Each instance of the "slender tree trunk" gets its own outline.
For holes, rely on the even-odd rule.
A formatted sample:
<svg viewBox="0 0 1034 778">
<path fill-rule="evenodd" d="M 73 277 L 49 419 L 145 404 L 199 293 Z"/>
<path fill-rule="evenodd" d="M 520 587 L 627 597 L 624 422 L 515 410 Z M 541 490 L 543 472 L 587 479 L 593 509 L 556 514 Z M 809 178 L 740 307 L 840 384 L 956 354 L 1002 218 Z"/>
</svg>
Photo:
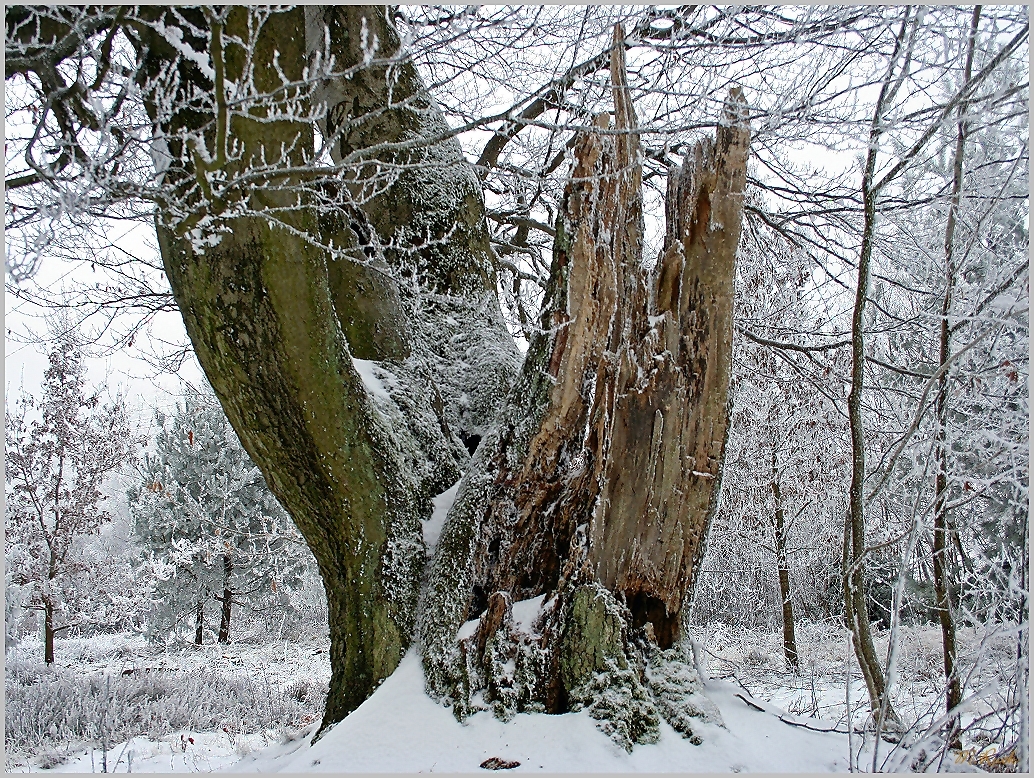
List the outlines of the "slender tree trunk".
<svg viewBox="0 0 1034 778">
<path fill-rule="evenodd" d="M 55 660 L 55 639 L 56 631 L 54 627 L 54 606 L 51 600 L 48 598 L 44 600 L 44 633 L 45 655 L 45 664 L 50 665 L 54 664 Z"/>
<path fill-rule="evenodd" d="M 229 636 L 231 616 L 232 600 L 232 591 L 230 585 L 230 581 L 233 569 L 232 560 L 230 554 L 223 554 L 223 567 L 224 587 L 221 602 L 222 606 L 221 611 L 221 617 L 218 635 L 218 642 L 224 644 L 229 643 Z"/>
<path fill-rule="evenodd" d="M 866 472 L 865 430 L 862 415 L 865 363 L 865 310 L 868 299 L 871 263 L 877 215 L 877 193 L 874 189 L 879 140 L 883 132 L 884 111 L 900 83 L 901 73 L 895 73 L 912 19 L 910 11 L 906 9 L 887 74 L 882 84 L 870 127 L 869 146 L 862 178 L 863 228 L 852 320 L 851 340 L 852 354 L 851 387 L 847 402 L 851 434 L 851 455 L 852 467 L 845 547 L 844 582 L 845 612 L 855 651 L 867 688 L 872 714 L 877 720 L 877 730 L 887 722 L 900 723 L 899 719 L 888 698 L 885 679 L 873 642 L 868 611 L 865 575 L 865 507 L 864 488 Z"/>
<path fill-rule="evenodd" d="M 195 645 L 203 645 L 204 619 L 204 599 L 199 598 L 197 602 L 195 614 L 195 637 L 194 639 Z"/>
<path fill-rule="evenodd" d="M 785 534 L 785 515 L 779 483 L 775 451 L 773 449 L 772 474 L 771 486 L 775 503 L 775 523 L 774 534 L 778 574 L 782 609 L 784 658 L 788 669 L 798 672 L 800 665 L 795 635 L 795 621 L 790 586 Z"/>
<path fill-rule="evenodd" d="M 948 496 L 948 448 L 946 437 L 949 410 L 948 393 L 949 372 L 943 371 L 938 381 L 935 402 L 936 432 L 936 470 L 932 562 L 936 607 L 941 628 L 944 668 L 946 683 L 946 711 L 950 712 L 961 703 L 961 682 L 956 671 L 957 655 L 955 620 L 952 611 L 951 593 L 952 585 L 949 555 L 950 533 L 947 504 Z M 943 368 L 951 356 L 951 329 L 949 319 L 957 270 L 955 260 L 955 233 L 962 192 L 966 135 L 965 111 L 967 106 L 964 102 L 960 107 L 953 163 L 952 192 L 945 232 L 944 250 L 945 258 L 945 290 L 942 302 L 939 332 L 938 365 Z M 965 65 L 965 82 L 971 79 L 977 29 L 982 8 L 976 5 L 973 12 Z M 953 718 L 949 726 L 949 745 L 954 748 L 961 747 L 958 718 Z"/>
<path fill-rule="evenodd" d="M 850 545 L 845 582 L 845 608 L 856 654 L 867 687 L 872 713 L 879 718 L 883 705 L 887 703 L 886 721 L 898 721 L 896 714 L 886 699 L 885 680 L 873 642 L 867 604 L 865 573 L 865 525 L 864 512 L 865 448 L 862 403 L 864 364 L 864 309 L 866 305 L 875 217 L 875 198 L 867 191 L 867 182 L 863 187 L 865 210 L 862 250 L 859 262 L 856 298 L 852 326 L 852 385 L 848 400 L 848 406 L 852 443 L 852 475 L 849 495 L 848 530 Z"/>
</svg>

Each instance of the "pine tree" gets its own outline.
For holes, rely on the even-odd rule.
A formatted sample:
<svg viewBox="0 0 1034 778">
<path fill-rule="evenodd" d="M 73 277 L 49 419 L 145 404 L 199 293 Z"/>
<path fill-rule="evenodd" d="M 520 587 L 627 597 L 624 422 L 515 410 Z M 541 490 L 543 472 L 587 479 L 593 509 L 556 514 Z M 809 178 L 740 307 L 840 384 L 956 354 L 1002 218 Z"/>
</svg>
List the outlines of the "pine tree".
<svg viewBox="0 0 1034 778">
<path fill-rule="evenodd" d="M 135 527 L 145 554 L 144 568 L 152 576 L 152 609 L 147 633 L 156 640 L 187 626 L 192 629 L 195 644 L 204 642 L 206 609 L 214 602 L 219 608 L 218 642 L 228 643 L 234 605 L 256 609 L 268 606 L 270 597 L 299 582 L 308 556 L 302 540 L 287 515 L 268 489 L 261 473 L 246 454 L 216 400 L 209 396 L 190 394 L 171 416 L 156 411 L 157 431 L 153 453 L 146 455 L 141 469 L 141 483 L 130 491 L 129 500 Z"/>
<path fill-rule="evenodd" d="M 54 663 L 54 638 L 60 631 L 91 623 L 91 613 L 104 605 L 105 593 L 96 585 L 79 542 L 113 520 L 105 508 L 101 487 L 106 478 L 133 458 L 134 448 L 122 398 L 104 406 L 100 401 L 101 389 L 89 392 L 81 347 L 71 334 L 58 336 L 49 355 L 50 365 L 45 374 L 41 401 L 23 392 L 12 412 L 6 412 L 6 528 L 5 555 L 9 600 L 14 596 L 24 609 L 43 612 L 45 662 Z"/>
</svg>

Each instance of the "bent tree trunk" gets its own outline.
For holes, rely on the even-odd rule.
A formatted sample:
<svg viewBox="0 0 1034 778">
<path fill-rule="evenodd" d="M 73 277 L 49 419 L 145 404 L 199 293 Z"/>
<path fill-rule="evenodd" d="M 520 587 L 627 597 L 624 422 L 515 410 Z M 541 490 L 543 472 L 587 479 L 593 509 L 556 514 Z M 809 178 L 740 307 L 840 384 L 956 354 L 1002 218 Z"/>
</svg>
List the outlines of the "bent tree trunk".
<svg viewBox="0 0 1034 778">
<path fill-rule="evenodd" d="M 642 682 L 649 653 L 675 645 L 718 492 L 727 429 L 733 286 L 748 138 L 738 93 L 715 140 L 701 142 L 670 180 L 664 253 L 653 269 L 642 260 L 641 156 L 624 79 L 623 37 L 616 31 L 613 63 L 616 133 L 601 116 L 598 131 L 583 135 L 560 219 L 546 305 L 516 385 L 517 353 L 500 315 L 480 183 L 400 46 L 386 8 L 342 7 L 278 11 L 258 25 L 247 9 L 152 11 L 165 27 L 182 26 L 182 42 L 211 57 L 211 70 L 172 50 L 164 37 L 142 30 L 148 77 L 170 86 L 148 105 L 168 144 L 167 184 L 190 209 L 161 208 L 157 227 L 163 261 L 197 356 L 243 444 L 303 533 L 318 563 L 328 597 L 332 674 L 322 731 L 355 709 L 397 665 L 414 634 L 418 593 L 427 559 L 419 522 L 431 515 L 431 500 L 467 471 L 432 562 L 419 624 L 429 688 L 464 713 L 482 688 L 501 713 L 525 707 L 558 711 L 587 704 L 627 746 L 655 734 L 658 709 L 689 735 L 686 711 L 706 712 L 706 701 L 683 706 L 692 669 L 684 654 L 679 680 L 658 674 L 647 695 Z M 318 55 L 336 71 L 302 100 L 327 106 L 318 126 L 342 172 L 331 188 L 342 205 L 332 210 L 297 184 L 315 139 L 301 109 L 271 120 L 261 111 L 226 110 L 219 96 L 224 84 L 245 84 L 268 94 L 282 88 L 281 73 L 298 81 Z M 550 598 L 527 639 L 513 637 L 512 603 L 541 596 Z M 607 711 L 600 684 L 625 691 L 626 702 Z M 241 55 L 241 43 L 257 30 L 254 60 Z M 460 439 L 483 439 L 472 462 Z M 497 671 L 516 654 L 519 679 Z M 208 161 L 183 139 L 202 135 Z M 262 179 L 255 166 L 288 170 Z M 480 616 L 473 639 L 459 628 Z"/>
<path fill-rule="evenodd" d="M 455 433 L 484 434 L 516 370 L 516 350 L 499 314 L 480 189 L 455 140 L 440 140 L 445 124 L 423 91 L 412 64 L 398 55 L 399 40 L 384 8 L 278 9 L 265 18 L 240 7 L 217 10 L 154 8 L 154 26 L 141 29 L 150 114 L 166 142 L 170 165 L 164 174 L 173 205 L 158 210 L 158 235 L 164 266 L 197 357 L 243 445 L 301 531 L 317 560 L 328 599 L 332 672 L 323 728 L 349 714 L 394 670 L 411 639 L 418 588 L 425 559 L 419 519 L 431 515 L 431 498 L 455 482 L 469 457 Z M 301 83 L 310 54 L 328 40 L 335 65 L 322 99 L 332 99 L 324 134 L 359 162 L 342 166 L 342 198 L 363 187 L 363 174 L 377 167 L 379 193 L 356 192 L 350 204 L 330 213 L 298 193 L 303 172 L 313 150 L 313 127 L 302 110 L 269 121 L 264 104 L 231 111 L 219 96 L 223 90 L 277 94 L 284 76 Z M 159 28 L 180 28 L 180 40 L 212 61 L 210 70 L 173 48 Z M 385 391 L 369 394 L 353 358 L 372 361 L 362 367 Z M 408 143 L 408 151 L 364 154 L 364 149 Z M 409 278 L 404 295 L 394 279 Z M 197 153 L 199 135 L 209 160 Z M 368 59 L 370 40 L 381 47 Z M 299 94 L 298 102 L 321 97 Z"/>
<path fill-rule="evenodd" d="M 718 495 L 727 432 L 734 262 L 739 237 L 748 140 L 739 93 L 733 94 L 717 139 L 700 142 L 669 180 L 666 235 L 662 255 L 652 269 L 642 258 L 641 158 L 634 111 L 626 93 L 623 38 L 617 29 L 611 64 L 616 126 L 604 115 L 576 142 L 574 167 L 558 222 L 551 275 L 540 323 L 496 433 L 480 447 L 444 526 L 424 603 L 421 632 L 429 688 L 465 710 L 481 690 L 502 714 L 528 708 L 559 712 L 585 704 L 628 746 L 654 735 L 652 706 L 639 681 L 651 648 L 669 649 L 676 641 Z M 545 602 L 522 631 L 513 615 L 514 604 L 541 596 Z M 605 709 L 599 685 L 624 690 L 623 709 Z M 472 634 L 460 625 L 477 617 Z"/>
</svg>

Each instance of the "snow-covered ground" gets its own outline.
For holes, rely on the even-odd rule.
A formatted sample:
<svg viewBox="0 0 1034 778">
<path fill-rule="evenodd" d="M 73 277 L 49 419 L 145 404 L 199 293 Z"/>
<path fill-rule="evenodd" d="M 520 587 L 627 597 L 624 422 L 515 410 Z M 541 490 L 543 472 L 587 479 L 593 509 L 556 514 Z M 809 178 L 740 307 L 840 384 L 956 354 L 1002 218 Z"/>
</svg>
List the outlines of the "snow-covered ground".
<svg viewBox="0 0 1034 778">
<path fill-rule="evenodd" d="M 211 771 L 230 765 L 245 755 L 320 722 L 330 672 L 327 640 L 278 641 L 164 648 L 148 644 L 139 634 L 118 634 L 56 641 L 56 668 L 45 668 L 41 641 L 29 637 L 7 650 L 5 674 L 6 696 L 5 724 L 6 770 L 20 772 L 47 769 L 63 772 L 101 772 L 105 756 L 101 744 L 107 732 L 108 771 L 132 772 Z"/>
<path fill-rule="evenodd" d="M 819 772 L 847 770 L 847 740 L 844 735 L 811 731 L 783 723 L 773 714 L 756 710 L 741 698 L 743 690 L 726 682 L 709 682 L 706 691 L 722 712 L 726 727 L 700 725 L 702 745 L 694 746 L 663 722 L 658 744 L 637 746 L 631 754 L 618 747 L 585 712 L 560 715 L 522 714 L 505 723 L 482 711 L 460 724 L 448 709 L 433 702 L 423 693 L 423 675 L 418 654 L 411 650 L 398 669 L 358 710 L 310 746 L 315 725 L 275 741 L 261 733 L 246 736 L 223 733 L 175 732 L 154 740 L 140 737 L 108 747 L 107 770 L 115 772 L 204 772 L 226 770 L 237 772 L 482 772 L 480 765 L 491 757 L 520 763 L 515 772 Z M 87 746 L 69 752 L 69 760 L 48 772 L 101 772 L 103 755 L 99 748 Z M 29 766 L 10 765 L 15 770 Z"/>
<path fill-rule="evenodd" d="M 721 711 L 727 728 L 700 724 L 701 746 L 694 746 L 662 721 L 659 743 L 637 746 L 630 755 L 597 729 L 594 721 L 584 712 L 557 715 L 519 714 L 507 723 L 497 720 L 488 712 L 478 713 L 460 724 L 450 712 L 424 695 L 420 657 L 410 650 L 395 673 L 362 706 L 311 746 L 307 737 L 248 756 L 231 767 L 232 771 L 285 772 L 481 772 L 480 764 L 491 758 L 520 763 L 513 772 L 567 772 L 590 773 L 633 772 L 826 772 L 847 770 L 847 739 L 845 735 L 812 731 L 783 723 L 774 715 L 754 709 L 736 695 L 744 692 L 728 682 L 709 682 L 706 691 Z"/>
<path fill-rule="evenodd" d="M 849 752 L 844 699 L 849 670 L 855 729 L 863 727 L 864 688 L 835 629 L 804 625 L 799 631 L 803 670 L 794 676 L 781 667 L 779 634 L 735 633 L 724 627 L 702 634 L 710 679 L 704 691 L 719 708 L 726 726 L 699 724 L 702 745 L 694 746 L 662 721 L 660 742 L 626 752 L 600 731 L 585 711 L 561 715 L 519 714 L 506 723 L 483 711 L 462 722 L 425 695 L 419 655 L 412 649 L 392 676 L 359 709 L 312 745 L 329 671 L 326 642 L 277 642 L 158 650 L 135 636 L 118 635 L 58 642 L 58 661 L 65 666 L 49 672 L 35 658 L 42 646 L 29 639 L 8 651 L 8 714 L 30 688 L 70 677 L 112 678 L 111 689 L 154 677 L 167 679 L 152 696 L 172 690 L 178 706 L 216 706 L 216 718 L 194 711 L 179 719 L 161 707 L 164 725 L 146 705 L 138 713 L 152 723 L 136 730 L 144 734 L 107 746 L 108 772 L 311 772 L 481 772 L 480 765 L 490 758 L 519 763 L 513 772 L 846 772 Z M 11 749 L 12 726 L 28 727 L 24 701 L 20 720 L 8 720 L 7 771 L 101 772 L 105 756 L 98 737 L 69 738 L 43 731 L 36 746 Z M 917 628 L 903 633 L 902 678 L 895 704 L 907 720 L 937 702 L 936 628 Z M 990 661 L 980 681 L 1009 674 L 1009 638 L 980 643 L 975 634 L 964 634 L 963 646 Z M 233 710 L 218 718 L 222 696 L 204 699 L 190 683 L 199 679 L 235 696 Z M 872 742 L 856 733 L 853 737 L 857 765 L 871 769 Z M 268 715 L 249 717 L 248 702 L 270 708 Z M 967 769 L 949 756 L 940 769 Z M 208 722 L 207 726 L 169 726 L 178 721 Z M 964 744 L 981 748 L 994 745 L 971 739 Z M 894 746 L 881 744 L 880 763 Z M 118 698 L 132 700 L 134 687 Z M 85 708 L 81 716 L 98 716 Z"/>
</svg>

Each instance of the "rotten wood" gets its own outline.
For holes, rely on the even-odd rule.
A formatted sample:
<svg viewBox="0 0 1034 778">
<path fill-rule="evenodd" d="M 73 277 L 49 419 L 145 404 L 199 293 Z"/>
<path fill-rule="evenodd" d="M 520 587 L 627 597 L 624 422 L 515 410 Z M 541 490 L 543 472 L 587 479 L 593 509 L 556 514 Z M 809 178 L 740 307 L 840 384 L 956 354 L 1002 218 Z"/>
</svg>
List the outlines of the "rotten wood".
<svg viewBox="0 0 1034 778">
<path fill-rule="evenodd" d="M 503 427 L 486 469 L 496 474 L 473 553 L 472 594 L 464 616 L 471 619 L 485 610 L 493 592 L 507 592 L 514 602 L 555 590 L 563 578 L 597 582 L 618 595 L 631 611 L 633 628 L 648 627 L 661 647 L 669 647 L 679 635 L 682 610 L 690 596 L 719 489 L 727 433 L 735 256 L 739 238 L 749 139 L 742 93 L 732 90 L 717 137 L 699 142 L 670 179 L 664 254 L 652 268 L 643 258 L 642 158 L 634 109 L 628 96 L 623 47 L 617 37 L 611 61 L 614 120 L 603 114 L 576 142 L 574 165 L 558 223 L 552 270 L 542 317 L 511 402 L 520 408 Z"/>
</svg>

